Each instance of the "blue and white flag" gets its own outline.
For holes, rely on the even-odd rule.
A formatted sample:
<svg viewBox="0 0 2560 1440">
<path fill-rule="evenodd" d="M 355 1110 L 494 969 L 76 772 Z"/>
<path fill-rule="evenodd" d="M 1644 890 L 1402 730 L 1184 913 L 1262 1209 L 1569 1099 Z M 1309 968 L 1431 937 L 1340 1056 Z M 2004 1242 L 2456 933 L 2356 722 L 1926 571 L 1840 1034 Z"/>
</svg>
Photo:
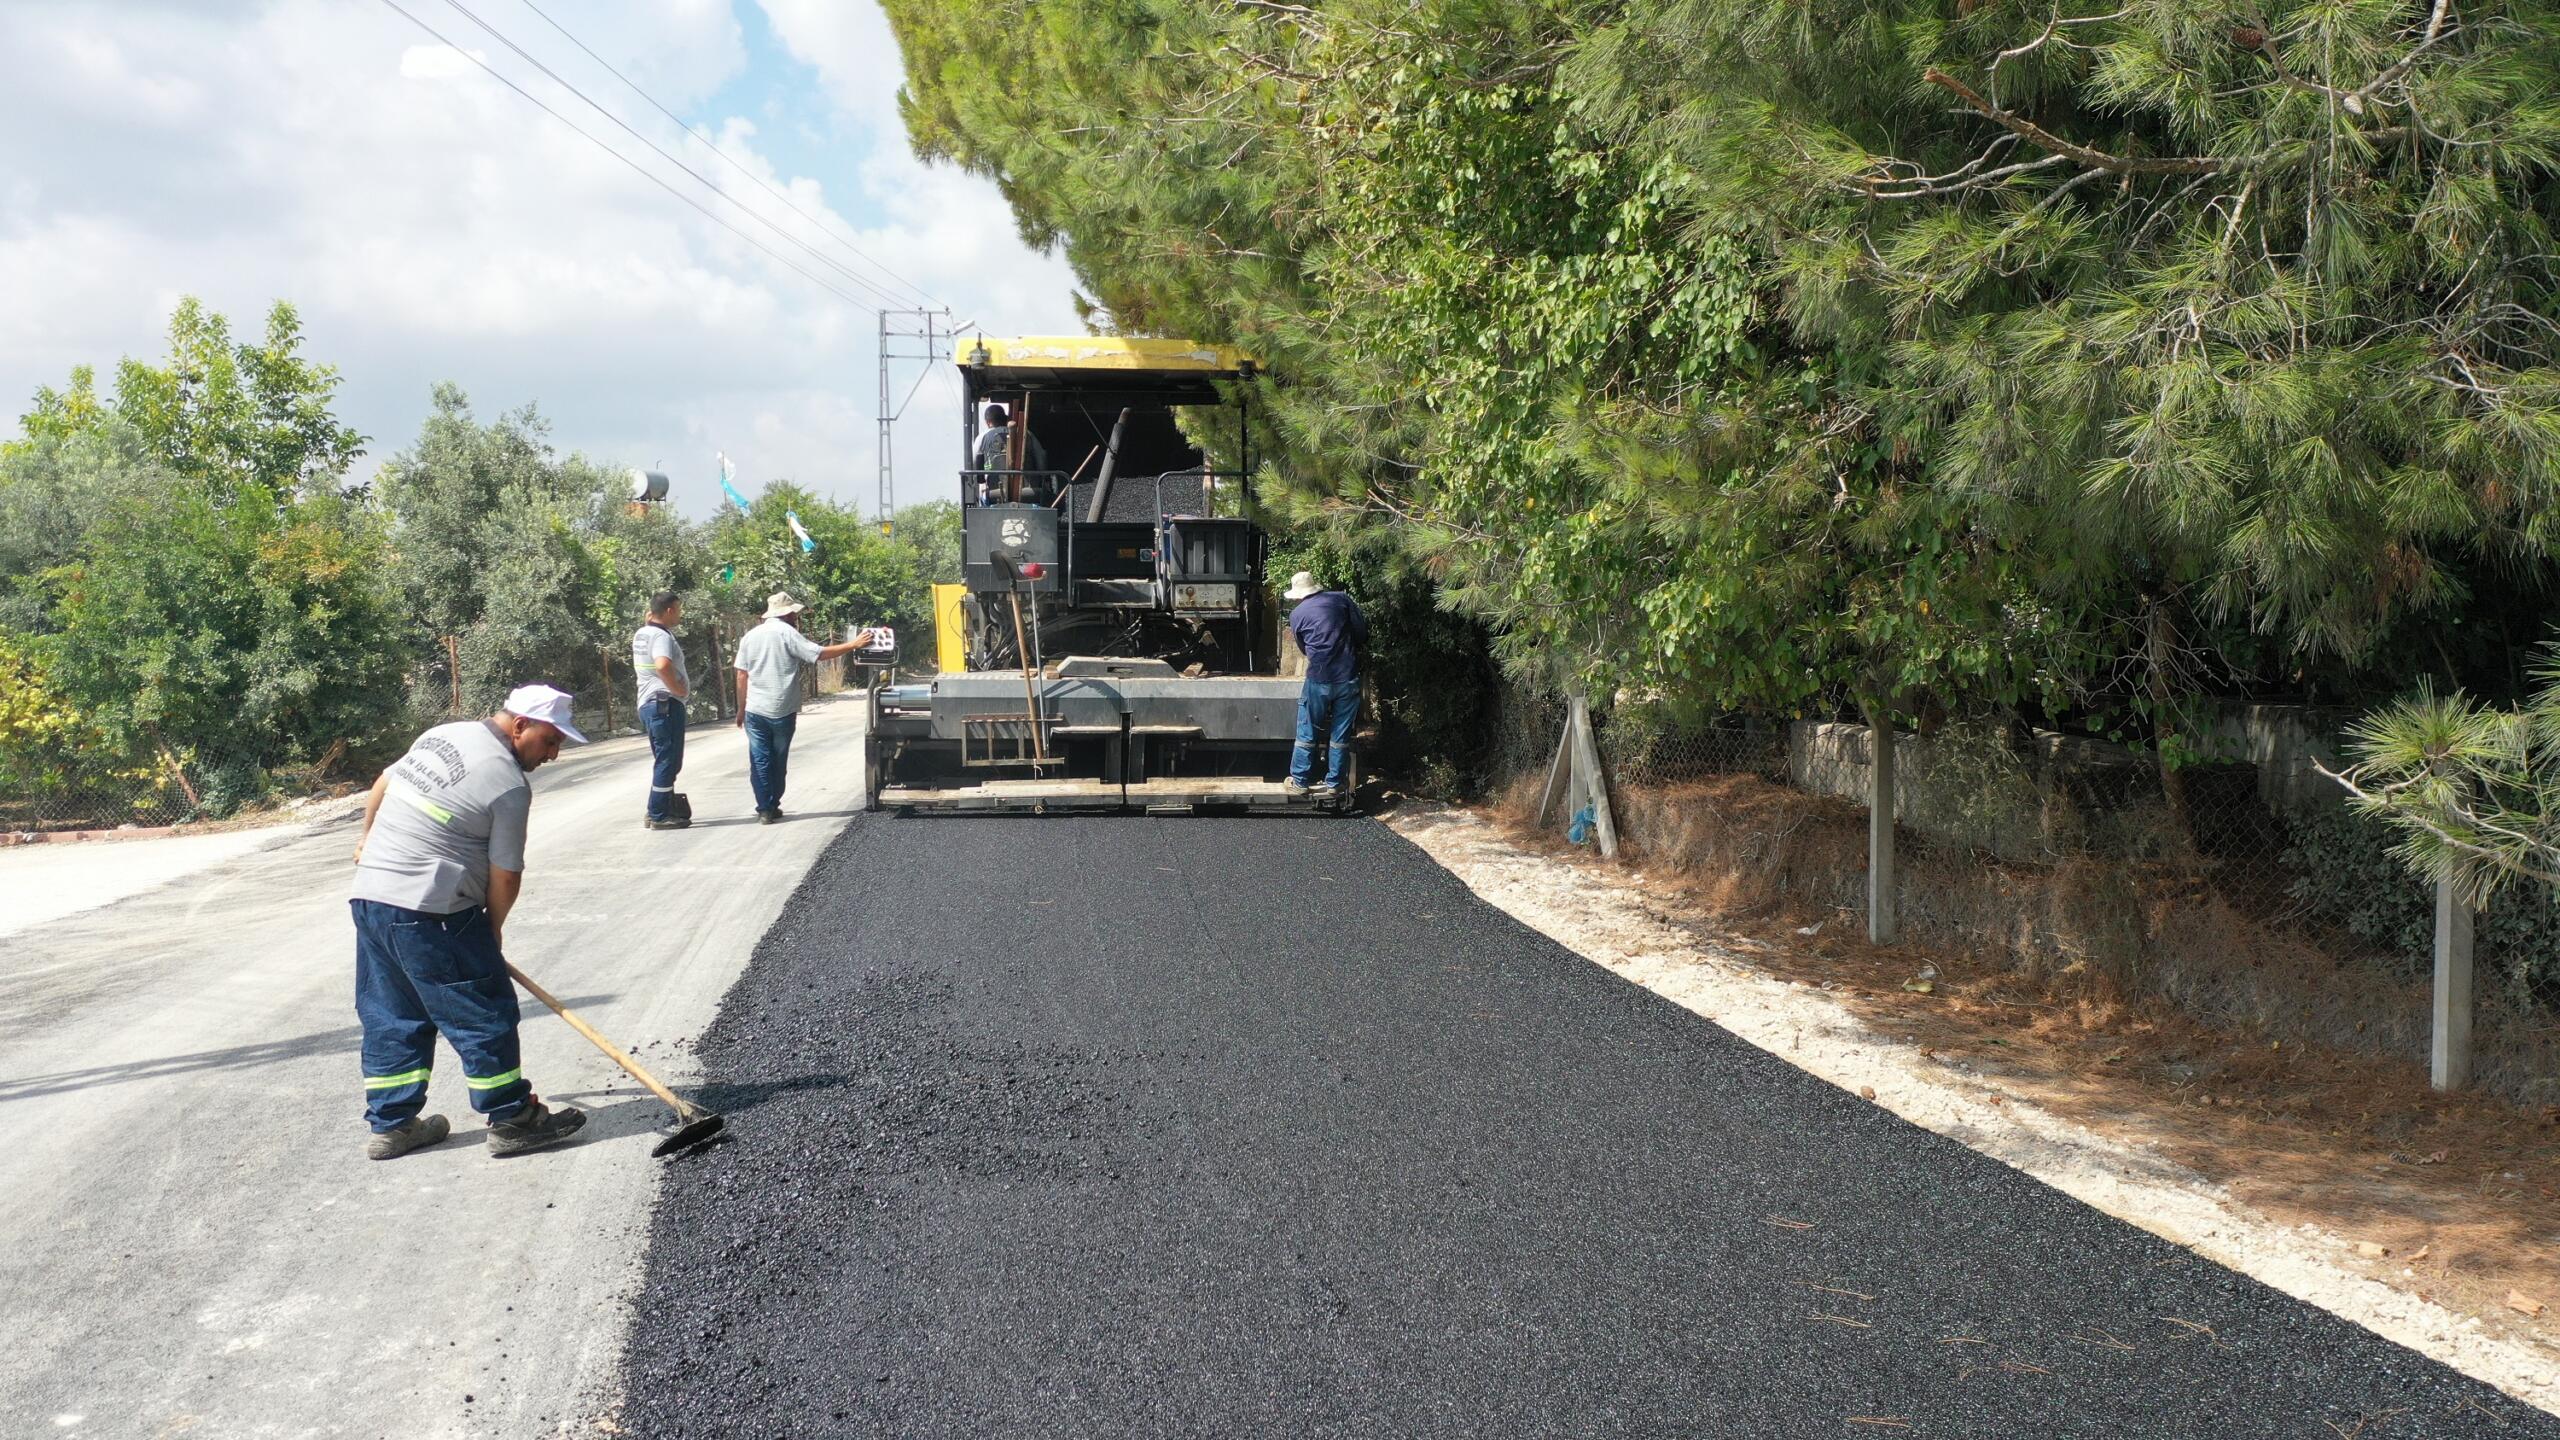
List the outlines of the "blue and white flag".
<svg viewBox="0 0 2560 1440">
<path fill-rule="evenodd" d="M 731 501 L 742 514 L 750 509 L 747 499 L 734 486 L 734 465 L 724 453 L 715 452 L 720 473 L 719 478 L 721 487 Z"/>
<path fill-rule="evenodd" d="M 804 554 L 813 553 L 816 547 L 813 539 L 804 527 L 796 512 L 786 510 L 786 520 L 789 527 L 799 540 Z"/>
</svg>

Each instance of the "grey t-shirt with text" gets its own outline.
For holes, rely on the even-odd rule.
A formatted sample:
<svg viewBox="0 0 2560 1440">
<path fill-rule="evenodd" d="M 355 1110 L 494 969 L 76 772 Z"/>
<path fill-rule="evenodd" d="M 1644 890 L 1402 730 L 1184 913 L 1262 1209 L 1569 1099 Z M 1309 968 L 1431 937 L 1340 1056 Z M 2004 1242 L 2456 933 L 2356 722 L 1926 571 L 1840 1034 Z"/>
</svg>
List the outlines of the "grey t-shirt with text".
<svg viewBox="0 0 2560 1440">
<path fill-rule="evenodd" d="M 645 623 L 634 635 L 632 641 L 632 661 L 638 676 L 637 703 L 643 707 L 662 697 L 673 698 L 674 694 L 656 670 L 656 661 L 662 658 L 673 661 L 672 670 L 690 691 L 691 679 L 682 647 L 673 634 L 663 627 Z"/>
<path fill-rule="evenodd" d="M 509 743 L 485 720 L 441 724 L 421 735 L 387 773 L 385 794 L 363 848 L 351 896 L 431 914 L 448 914 L 486 903 L 489 868 L 522 871 L 530 800 L 530 783 Z"/>
<path fill-rule="evenodd" d="M 821 646 L 784 620 L 771 618 L 743 635 L 736 649 L 734 665 L 748 676 L 747 713 L 772 719 L 796 714 L 801 705 L 799 681 L 803 667 L 820 659 Z"/>
</svg>

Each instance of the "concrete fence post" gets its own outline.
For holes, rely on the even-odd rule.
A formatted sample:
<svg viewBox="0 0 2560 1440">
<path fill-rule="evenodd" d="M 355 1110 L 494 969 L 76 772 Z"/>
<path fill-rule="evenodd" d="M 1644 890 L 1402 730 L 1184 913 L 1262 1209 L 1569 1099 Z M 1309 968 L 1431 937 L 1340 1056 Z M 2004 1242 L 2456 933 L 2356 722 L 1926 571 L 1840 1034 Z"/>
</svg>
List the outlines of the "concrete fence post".
<svg viewBox="0 0 2560 1440">
<path fill-rule="evenodd" d="M 1895 839 L 1896 793 L 1894 762 L 1894 734 L 1890 718 L 1881 708 L 1870 707 L 1867 712 L 1870 746 L 1870 814 L 1868 906 L 1868 934 L 1872 943 L 1889 944 L 1897 938 L 1896 894 L 1897 890 Z"/>
<path fill-rule="evenodd" d="M 2431 1063 L 2432 1088 L 2447 1092 L 2465 1088 L 2471 1080 L 2472 1061 L 2474 913 L 2448 881 L 2439 881 L 2436 888 Z"/>
</svg>

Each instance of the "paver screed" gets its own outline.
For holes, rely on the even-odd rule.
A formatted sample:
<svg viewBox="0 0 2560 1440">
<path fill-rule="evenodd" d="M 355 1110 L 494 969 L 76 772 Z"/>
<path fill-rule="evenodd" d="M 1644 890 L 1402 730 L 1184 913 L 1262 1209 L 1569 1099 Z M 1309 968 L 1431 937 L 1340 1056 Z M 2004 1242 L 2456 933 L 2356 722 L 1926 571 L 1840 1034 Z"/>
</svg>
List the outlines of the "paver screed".
<svg viewBox="0 0 2560 1440">
<path fill-rule="evenodd" d="M 2310 1437 L 2560 1436 L 2559 1420 L 2075 1201 L 1809 1076 L 1513 923 L 1386 829 L 1363 820 L 874 818 L 849 824 L 767 937 L 703 1041 L 708 1103 L 729 1113 L 733 1137 L 667 1175 L 628 1351 L 622 1425 L 632 1436 L 943 1435 Z"/>
</svg>

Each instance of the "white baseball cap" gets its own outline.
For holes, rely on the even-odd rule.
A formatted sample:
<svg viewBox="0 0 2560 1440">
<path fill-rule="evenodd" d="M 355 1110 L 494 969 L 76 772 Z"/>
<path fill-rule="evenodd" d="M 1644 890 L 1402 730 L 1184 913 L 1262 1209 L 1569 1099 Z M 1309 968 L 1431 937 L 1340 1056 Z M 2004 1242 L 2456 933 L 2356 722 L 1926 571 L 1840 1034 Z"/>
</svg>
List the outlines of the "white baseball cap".
<svg viewBox="0 0 2560 1440">
<path fill-rule="evenodd" d="M 1301 600 L 1319 592 L 1321 588 L 1309 571 L 1300 571 L 1293 574 L 1289 587 L 1284 593 L 1284 598 L 1291 601 Z"/>
<path fill-rule="evenodd" d="M 572 697 L 554 687 L 537 683 L 520 686 L 510 693 L 502 707 L 506 713 L 552 725 L 569 741 L 584 744 L 588 739 L 572 722 Z"/>
<path fill-rule="evenodd" d="M 770 619 L 782 618 L 806 608 L 786 591 L 777 591 L 768 596 L 768 605 L 763 618 Z"/>
</svg>

